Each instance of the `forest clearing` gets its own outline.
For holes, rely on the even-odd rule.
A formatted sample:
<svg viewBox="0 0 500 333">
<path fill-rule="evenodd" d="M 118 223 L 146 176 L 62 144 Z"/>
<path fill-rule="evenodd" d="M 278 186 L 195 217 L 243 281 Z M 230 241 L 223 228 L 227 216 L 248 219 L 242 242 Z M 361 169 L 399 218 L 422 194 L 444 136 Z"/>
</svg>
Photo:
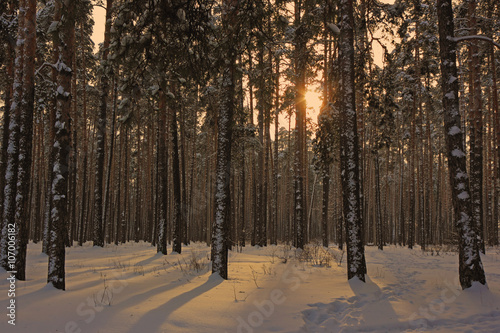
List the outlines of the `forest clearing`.
<svg viewBox="0 0 500 333">
<path fill-rule="evenodd" d="M 41 253 L 41 245 L 30 244 L 28 252 L 28 271 L 31 278 L 17 284 L 20 313 L 18 323 L 14 329 L 4 322 L 0 323 L 1 332 L 85 332 L 128 333 L 151 332 L 204 332 L 208 333 L 229 332 L 247 333 L 254 332 L 470 332 L 495 333 L 500 325 L 500 254 L 498 250 L 488 248 L 488 254 L 482 257 L 487 272 L 488 288 L 477 284 L 467 291 L 462 291 L 456 273 L 457 255 L 444 249 L 423 251 L 390 246 L 379 252 L 376 247 L 366 247 L 369 276 L 366 285 L 359 281 L 346 281 L 346 256 L 336 247 L 325 249 L 320 244 L 308 246 L 302 253 L 288 246 L 247 247 L 241 252 L 229 251 L 229 279 L 213 278 L 210 273 L 209 248 L 205 244 L 195 243 L 185 248 L 182 254 L 157 255 L 151 244 L 130 242 L 119 246 L 109 245 L 97 249 L 90 243 L 68 249 L 67 264 L 68 285 L 63 293 L 46 284 L 45 275 L 47 256 Z M 1 293 L 0 300 L 3 305 L 7 295 Z M 5 289 L 6 281 L 2 280 L 0 288 Z"/>
</svg>

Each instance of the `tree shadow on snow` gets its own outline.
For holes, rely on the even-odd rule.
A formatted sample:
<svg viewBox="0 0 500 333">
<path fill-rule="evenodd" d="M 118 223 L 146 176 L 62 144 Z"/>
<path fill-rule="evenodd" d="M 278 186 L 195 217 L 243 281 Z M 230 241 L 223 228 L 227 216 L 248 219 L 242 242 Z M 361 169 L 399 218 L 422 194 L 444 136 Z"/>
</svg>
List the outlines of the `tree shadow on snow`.
<svg viewBox="0 0 500 333">
<path fill-rule="evenodd" d="M 348 296 L 336 297 L 332 303 L 321 303 L 309 304 L 310 308 L 306 310 L 302 311 L 304 323 L 305 323 L 299 332 L 399 332 L 408 327 L 407 323 L 398 321 L 398 317 L 389 301 L 392 295 L 390 289 L 386 288 L 380 289 L 368 276 L 365 283 L 356 278 L 348 281 L 349 286 L 355 296 Z"/>
<path fill-rule="evenodd" d="M 157 259 L 165 257 L 165 256 L 163 253 L 159 252 L 154 255 L 148 258 L 138 262 L 133 265 L 136 266 L 145 266 L 149 264 L 153 261 Z"/>
<path fill-rule="evenodd" d="M 389 300 L 392 295 L 391 290 L 387 287 L 382 289 L 367 276 L 366 277 L 366 282 L 364 283 L 356 278 L 349 280 L 349 285 L 355 296 L 350 298 L 348 301 L 354 307 L 358 309 L 360 322 L 361 326 L 368 329 L 383 330 L 388 330 L 405 327 L 407 324 L 398 320 L 398 316 L 395 311 Z"/>
<path fill-rule="evenodd" d="M 205 283 L 193 289 L 171 299 L 169 301 L 155 309 L 148 312 L 140 318 L 140 319 L 128 332 L 132 333 L 144 331 L 145 326 L 150 332 L 156 332 L 167 321 L 169 316 L 175 311 L 195 298 L 200 296 L 214 288 L 223 282 L 224 280 L 219 277 L 211 276 Z"/>
</svg>

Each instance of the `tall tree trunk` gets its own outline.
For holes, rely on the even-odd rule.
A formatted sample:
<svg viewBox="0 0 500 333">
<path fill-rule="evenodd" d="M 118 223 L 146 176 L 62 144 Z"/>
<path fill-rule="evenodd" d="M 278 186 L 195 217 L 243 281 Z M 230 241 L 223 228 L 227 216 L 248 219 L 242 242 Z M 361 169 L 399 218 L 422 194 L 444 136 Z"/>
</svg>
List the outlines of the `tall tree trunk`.
<svg viewBox="0 0 500 333">
<path fill-rule="evenodd" d="M 322 209 L 322 242 L 324 247 L 328 247 L 329 243 L 328 222 L 328 214 L 329 200 L 330 178 L 328 171 L 324 171 L 323 177 L 322 178 L 323 186 Z"/>
<path fill-rule="evenodd" d="M 69 198 L 68 197 L 69 203 L 68 207 L 70 214 L 69 229 L 66 247 L 72 246 L 75 237 L 76 221 L 76 198 L 77 174 L 78 170 L 77 165 L 78 156 L 77 152 L 78 140 L 78 92 L 78 86 L 77 82 L 79 70 L 77 66 L 78 60 L 78 48 L 75 48 L 75 54 L 73 57 L 72 69 L 76 75 L 72 75 L 72 85 L 71 89 L 72 99 L 72 106 L 70 114 L 70 127 L 71 149 L 70 155 L 69 184 L 68 192 Z M 80 40 L 84 46 L 83 40 L 84 36 L 83 29 L 84 24 L 83 20 L 80 24 Z M 80 71 L 82 75 L 86 75 L 86 71 L 85 67 L 81 67 L 85 69 Z M 72 39 L 76 40 L 76 27 L 73 31 L 74 35 Z M 82 50 L 82 56 L 86 53 Z"/>
<path fill-rule="evenodd" d="M 19 0 L 18 28 L 18 32 L 15 55 L 14 68 L 14 81 L 12 103 L 10 107 L 10 118 L 8 130 L 8 143 L 5 178 L 4 196 L 3 213 L 3 222 L 0 241 L 0 265 L 7 270 L 11 271 L 15 270 L 15 262 L 8 261 L 8 237 L 12 234 L 18 239 L 19 228 L 15 228 L 16 197 L 18 170 L 19 142 L 23 92 L 23 75 L 25 39 L 25 32 L 24 28 L 25 22 L 25 0 Z"/>
<path fill-rule="evenodd" d="M 498 202 L 498 191 L 500 188 L 500 167 L 497 166 L 500 161 L 500 113 L 498 99 L 497 81 L 495 57 L 494 48 L 492 44 L 490 44 L 490 60 L 492 76 L 492 106 L 494 114 L 494 125 L 492 124 L 495 134 L 493 138 L 493 144 L 496 149 L 497 150 L 492 153 L 495 154 L 494 160 L 496 163 L 496 168 L 494 168 L 494 175 L 493 175 L 496 180 L 496 184 L 493 185 L 494 191 L 494 198 L 493 203 L 495 212 L 498 212 L 499 205 Z M 499 245 L 498 228 L 498 223 L 495 222 L 492 226 L 492 245 Z M 498 221 L 498 214 L 494 214 L 496 218 L 496 221 Z"/>
<path fill-rule="evenodd" d="M 305 140 L 306 102 L 305 96 L 306 90 L 306 74 L 307 52 L 307 45 L 306 26 L 301 20 L 301 5 L 296 1 L 295 6 L 295 48 L 294 52 L 295 78 L 295 104 L 296 118 L 294 164 L 294 191 L 295 195 L 294 200 L 295 207 L 294 208 L 295 217 L 294 222 L 295 226 L 294 231 L 296 243 L 295 247 L 303 249 L 305 245 L 306 233 L 306 209 L 305 194 L 306 190 L 304 187 L 305 182 L 304 175 L 304 171 L 305 167 L 304 162 L 305 148 L 304 144 Z"/>
<path fill-rule="evenodd" d="M 459 233 L 459 277 L 462 289 L 468 289 L 475 281 L 485 284 L 486 280 L 476 239 L 477 235 L 471 218 L 472 214 L 471 200 L 466 167 L 466 157 L 463 140 L 463 134 L 461 118 L 459 110 L 458 90 L 459 86 L 456 62 L 456 43 L 454 39 L 454 31 L 453 14 L 451 0 L 438 0 L 437 5 L 439 29 L 439 36 L 443 101 L 448 158 L 449 176 L 454 214 L 457 229 Z"/>
<path fill-rule="evenodd" d="M 376 210 L 376 237 L 378 245 L 378 250 L 383 250 L 384 242 L 383 236 L 384 232 L 382 224 L 382 213 L 380 183 L 380 172 L 379 153 L 377 150 L 375 153 L 375 162 L 374 160 L 375 168 L 375 188 Z"/>
<path fill-rule="evenodd" d="M 142 174 L 142 168 L 140 167 L 142 164 L 142 144 L 140 126 L 139 121 L 137 124 L 137 130 L 136 134 L 137 138 L 137 143 L 136 171 L 136 177 L 135 198 L 136 202 L 135 207 L 135 216 L 134 220 L 133 231 L 134 240 L 137 244 L 141 238 L 142 230 L 142 218 L 141 214 L 142 208 L 142 194 L 141 187 L 143 179 Z"/>
<path fill-rule="evenodd" d="M 177 113 L 178 104 L 176 102 L 174 107 L 170 108 L 171 115 L 170 124 L 170 131 L 172 142 L 172 149 L 173 157 L 172 155 L 173 185 L 173 238 L 172 251 L 180 254 L 182 250 L 183 232 L 183 222 L 181 188 L 181 178 L 179 146 L 178 134 Z"/>
<path fill-rule="evenodd" d="M 0 228 L 1 238 L 4 239 L 3 229 L 4 221 L 3 217 L 4 207 L 4 192 L 6 181 L 6 173 L 8 156 L 7 149 L 9 142 L 9 131 L 11 108 L 13 100 L 13 95 L 14 91 L 13 87 L 14 79 L 15 59 L 16 53 L 14 41 L 7 44 L 7 49 L 5 55 L 6 59 L 5 61 L 7 73 L 7 79 L 3 112 L 2 135 L 2 146 L 0 160 Z M 6 254 L 6 248 L 4 243 L 0 240 L 0 263 L 3 267 Z M 8 14 L 13 16 L 14 8 L 14 1 L 9 2 Z"/>
<path fill-rule="evenodd" d="M 24 55 L 21 108 L 19 129 L 20 133 L 19 142 L 16 199 L 15 224 L 18 230 L 16 265 L 16 278 L 20 280 L 25 280 L 26 256 L 29 228 L 29 216 L 30 206 L 29 195 L 31 180 L 32 152 L 33 121 L 35 90 L 34 80 L 35 68 L 36 34 L 36 0 L 26 0 L 24 3 L 25 8 L 20 10 L 25 10 L 24 23 L 25 34 L 24 35 Z"/>
<path fill-rule="evenodd" d="M 79 226 L 78 245 L 81 246 L 83 245 L 85 236 L 84 231 L 86 223 L 85 215 L 87 204 L 87 180 L 88 158 L 88 139 L 87 116 L 87 79 L 85 71 L 82 76 L 82 84 L 83 88 L 82 101 L 82 124 L 80 125 L 82 128 L 82 153 L 83 157 L 81 161 L 81 165 L 79 168 L 83 170 L 82 181 L 81 179 L 82 187 L 80 197 L 82 202 L 81 203 L 79 217 Z M 82 68 L 86 68 L 86 58 L 82 50 Z"/>
<path fill-rule="evenodd" d="M 485 250 L 483 228 L 483 133 L 481 84 L 480 75 L 481 68 L 479 51 L 477 41 L 471 41 L 469 48 L 469 71 L 470 79 L 469 100 L 472 105 L 470 108 L 470 129 L 469 133 L 470 139 L 470 188 L 472 200 L 472 220 L 478 239 L 480 249 L 484 254 Z M 468 0 L 469 32 L 472 36 L 477 34 L 476 10 L 476 0 Z"/>
<path fill-rule="evenodd" d="M 112 165 L 114 153 L 115 135 L 115 118 L 116 112 L 117 90 L 117 85 L 115 81 L 113 85 L 114 89 L 113 98 L 114 99 L 111 120 L 110 143 L 110 147 L 108 155 L 108 161 L 106 171 L 105 189 L 104 194 L 103 217 L 103 221 L 108 221 L 108 237 L 107 242 L 111 244 L 112 234 L 112 229 L 111 231 L 113 225 L 111 216 L 108 216 L 109 206 L 109 202 L 111 201 L 110 186 L 111 177 L 112 169 Z M 106 233 L 103 231 L 104 239 Z"/>
<path fill-rule="evenodd" d="M 231 148 L 232 142 L 233 120 L 235 100 L 235 73 L 236 53 L 234 40 L 229 42 L 227 52 L 224 56 L 226 60 L 226 64 L 223 70 L 222 77 L 222 84 L 220 88 L 221 99 L 218 119 L 217 156 L 216 172 L 214 221 L 212 229 L 211 253 L 212 255 L 212 273 L 219 274 L 222 278 L 227 280 L 228 276 L 227 263 L 228 265 L 228 223 L 230 216 L 230 197 Z M 223 0 L 223 7 L 224 11 L 223 20 L 223 26 L 224 32 L 229 39 L 234 39 L 236 34 L 236 30 L 235 14 L 239 10 L 240 0 Z"/>
<path fill-rule="evenodd" d="M 60 21 L 60 31 L 54 36 L 54 48 L 63 48 L 56 65 L 57 71 L 56 111 L 54 124 L 55 136 L 52 148 L 54 163 L 52 170 L 52 200 L 50 242 L 48 274 L 48 282 L 58 289 L 65 290 L 65 246 L 64 242 L 67 231 L 67 223 L 68 219 L 67 204 L 68 154 L 70 150 L 70 135 L 68 131 L 72 98 L 71 93 L 71 85 L 72 69 L 66 64 L 72 64 L 72 58 L 74 54 L 74 41 L 70 38 L 74 35 L 75 21 L 74 4 L 65 5 L 63 2 L 55 1 L 55 8 L 54 21 Z"/>
<path fill-rule="evenodd" d="M 245 246 L 246 234 L 246 216 L 245 211 L 246 203 L 246 175 L 245 168 L 246 170 L 245 161 L 245 141 L 242 144 L 242 153 L 240 175 L 240 204 L 239 208 L 240 212 L 240 215 L 238 223 L 238 244 L 241 248 Z"/>
<path fill-rule="evenodd" d="M 257 191 L 256 195 L 257 199 L 256 216 L 256 245 L 263 246 L 263 240 L 266 236 L 264 232 L 266 221 L 266 213 L 267 203 L 265 200 L 265 151 L 265 135 L 264 130 L 265 124 L 266 102 L 266 75 L 265 70 L 266 64 L 264 58 L 264 46 L 262 38 L 259 38 L 258 43 L 258 56 L 257 72 L 258 74 L 256 90 L 258 117 L 257 115 L 258 129 L 258 140 L 259 142 L 257 160 L 257 172 L 256 176 L 257 180 Z M 257 15 L 261 16 L 263 14 L 259 12 Z"/>
<path fill-rule="evenodd" d="M 275 118 L 274 123 L 275 127 L 274 148 L 274 156 L 273 179 L 273 209 L 271 244 L 275 245 L 277 244 L 278 224 L 278 213 L 280 209 L 278 197 L 279 193 L 278 175 L 279 159 L 279 131 L 280 91 L 280 58 L 278 55 L 276 58 L 276 75 L 275 108 Z"/>
<path fill-rule="evenodd" d="M 341 137 L 341 142 L 342 152 L 341 157 L 344 161 L 342 164 L 343 168 L 342 172 L 343 176 L 342 186 L 343 190 L 344 205 L 344 212 L 346 219 L 348 280 L 356 277 L 365 282 L 366 266 L 364 251 L 362 223 L 361 216 L 361 211 L 359 165 L 359 152 L 357 130 L 356 105 L 355 100 L 354 45 L 354 25 L 353 4 L 353 0 L 346 0 L 341 3 L 340 8 L 342 17 L 341 26 L 341 39 L 340 46 L 342 86 L 342 103 L 343 131 Z"/>
<path fill-rule="evenodd" d="M 167 120 L 166 88 L 166 84 L 163 82 L 159 97 L 159 111 L 158 115 L 159 119 L 159 128 L 157 153 L 158 157 L 158 175 L 159 180 L 158 189 L 159 212 L 158 225 L 158 236 L 157 251 L 167 255 L 167 220 L 168 184 L 167 166 L 168 164 L 168 155 L 166 142 Z"/>
<path fill-rule="evenodd" d="M 188 155 L 187 146 L 185 138 L 186 134 L 185 125 L 185 114 L 184 109 L 181 108 L 179 111 L 180 115 L 180 150 L 182 154 L 181 157 L 180 169 L 182 178 L 181 189 L 181 219 L 182 237 L 182 241 L 185 245 L 189 245 L 189 236 L 188 231 L 189 224 L 187 200 L 187 178 L 186 180 L 187 172 L 186 167 Z"/>
<path fill-rule="evenodd" d="M 110 41 L 111 19 L 111 13 L 113 4 L 113 0 L 107 0 L 106 7 L 106 21 L 104 34 L 103 51 L 101 66 L 99 106 L 97 124 L 96 128 L 97 134 L 97 147 L 95 161 L 95 170 L 94 207 L 94 212 L 93 235 L 94 246 L 104 247 L 103 218 L 103 199 L 104 181 L 103 183 L 105 157 L 106 139 L 106 118 L 109 90 L 109 82 L 108 73 L 109 69 L 108 58 Z"/>
</svg>

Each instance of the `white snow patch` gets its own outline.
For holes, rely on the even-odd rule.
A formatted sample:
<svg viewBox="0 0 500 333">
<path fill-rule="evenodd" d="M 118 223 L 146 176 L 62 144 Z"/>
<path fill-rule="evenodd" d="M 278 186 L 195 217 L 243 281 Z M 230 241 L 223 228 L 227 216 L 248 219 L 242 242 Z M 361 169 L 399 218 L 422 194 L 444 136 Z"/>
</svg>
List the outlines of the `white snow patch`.
<svg viewBox="0 0 500 333">
<path fill-rule="evenodd" d="M 459 127 L 455 126 L 451 127 L 448 133 L 448 134 L 453 136 L 454 135 L 462 133 L 461 129 Z"/>
<path fill-rule="evenodd" d="M 446 95 L 445 93 L 445 97 L 451 100 L 455 99 L 455 93 L 452 91 L 448 92 Z"/>
<path fill-rule="evenodd" d="M 66 291 L 57 290 L 47 284 L 47 257 L 41 254 L 41 244 L 29 244 L 27 258 L 28 278 L 16 292 L 16 301 L 23 305 L 23 332 L 63 332 L 72 327 L 83 332 L 125 332 L 130 333 L 153 332 L 204 332 L 208 333 L 231 332 L 429 332 L 497 332 L 500 325 L 500 253 L 491 247 L 482 257 L 488 280 L 488 287 L 476 284 L 466 291 L 460 289 L 458 281 L 458 254 L 452 253 L 438 256 L 425 252 L 415 252 L 405 248 L 389 246 L 380 251 L 375 247 L 366 247 L 368 275 L 365 283 L 356 278 L 347 281 L 345 259 L 340 267 L 334 260 L 329 267 L 315 267 L 308 263 L 295 259 L 294 251 L 283 246 L 247 247 L 240 253 L 229 251 L 229 281 L 211 273 L 209 261 L 210 248 L 200 243 L 193 243 L 173 260 L 168 256 L 158 255 L 149 243 L 129 243 L 118 246 L 95 247 L 89 242 L 80 247 L 76 246 L 69 248 L 66 257 Z M 198 272 L 187 266 L 193 256 L 203 266 Z M 111 305 L 94 301 L 103 299 L 107 289 L 112 295 Z M 11 327 L 4 319 L 0 324 L 0 332 L 8 332 Z M 339 257 L 342 252 L 333 246 L 324 250 Z M 8 301 L 8 293 L 0 293 L 0 304 Z M 0 287 L 7 288 L 8 280 L 0 281 Z M 257 287 L 252 276 L 252 270 L 256 278 Z M 287 258 L 286 264 L 279 257 Z M 262 267 L 271 273 L 266 275 Z M 55 269 L 53 261 L 50 268 Z"/>
<path fill-rule="evenodd" d="M 457 157 L 465 157 L 465 156 L 464 152 L 460 149 L 457 148 L 455 149 L 451 152 L 452 156 Z"/>
<path fill-rule="evenodd" d="M 468 199 L 470 197 L 468 193 L 469 192 L 464 191 L 462 192 L 458 195 L 458 197 L 459 199 L 464 200 Z"/>
</svg>

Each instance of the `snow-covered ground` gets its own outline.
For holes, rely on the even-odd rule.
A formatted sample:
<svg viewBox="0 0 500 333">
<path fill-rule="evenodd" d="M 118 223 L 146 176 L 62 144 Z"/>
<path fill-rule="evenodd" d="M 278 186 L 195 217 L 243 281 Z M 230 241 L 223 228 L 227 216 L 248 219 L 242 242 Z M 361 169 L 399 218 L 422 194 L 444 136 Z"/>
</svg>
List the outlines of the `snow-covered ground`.
<svg viewBox="0 0 500 333">
<path fill-rule="evenodd" d="M 456 254 L 444 252 L 425 252 L 397 247 L 388 247 L 382 252 L 373 247 L 366 247 L 368 274 L 367 284 L 356 280 L 346 281 L 346 257 L 337 249 L 332 247 L 327 251 L 319 246 L 311 246 L 307 252 L 301 254 L 283 245 L 264 248 L 244 248 L 242 253 L 230 252 L 228 281 L 210 275 L 208 246 L 197 243 L 183 249 L 183 253 L 163 256 L 146 243 L 129 243 L 124 245 L 94 248 L 87 244 L 83 247 L 74 247 L 67 250 L 66 279 L 66 291 L 60 291 L 46 285 L 47 257 L 41 253 L 41 245 L 30 244 L 28 251 L 27 281 L 16 281 L 16 327 L 7 323 L 9 282 L 3 277 L 0 284 L 0 303 L 3 310 L 0 332 L 44 333 L 53 332 L 129 333 L 180 332 L 415 332 L 500 332 L 500 248 L 489 248 L 483 259 L 489 288 L 477 285 L 466 291 L 461 290 L 458 283 L 458 259 Z M 1 276 L 8 276 L 3 270 Z"/>
</svg>

